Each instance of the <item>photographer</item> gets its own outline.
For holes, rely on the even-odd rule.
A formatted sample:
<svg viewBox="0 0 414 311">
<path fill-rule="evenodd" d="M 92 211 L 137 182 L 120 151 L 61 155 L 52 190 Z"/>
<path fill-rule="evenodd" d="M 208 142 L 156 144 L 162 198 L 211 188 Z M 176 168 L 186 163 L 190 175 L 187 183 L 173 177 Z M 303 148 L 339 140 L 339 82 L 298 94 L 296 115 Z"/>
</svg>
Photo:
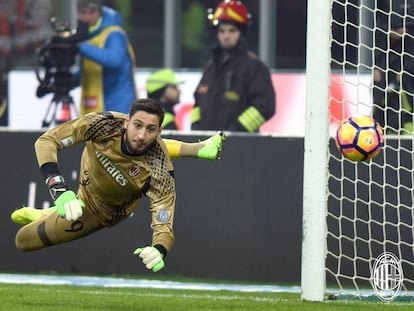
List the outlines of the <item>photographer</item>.
<svg viewBox="0 0 414 311">
<path fill-rule="evenodd" d="M 101 0 L 78 0 L 78 15 L 79 21 L 87 24 L 89 28 L 88 39 L 79 44 L 79 51 L 81 58 L 81 67 L 79 72 L 75 76 L 75 82 L 81 86 L 81 105 L 80 103 L 81 114 L 92 112 L 97 112 L 107 110 L 128 113 L 130 107 L 130 103 L 136 99 L 136 94 L 134 78 L 135 56 L 131 45 L 125 32 L 121 27 L 122 23 L 122 19 L 118 12 L 110 8 L 103 6 Z"/>
</svg>

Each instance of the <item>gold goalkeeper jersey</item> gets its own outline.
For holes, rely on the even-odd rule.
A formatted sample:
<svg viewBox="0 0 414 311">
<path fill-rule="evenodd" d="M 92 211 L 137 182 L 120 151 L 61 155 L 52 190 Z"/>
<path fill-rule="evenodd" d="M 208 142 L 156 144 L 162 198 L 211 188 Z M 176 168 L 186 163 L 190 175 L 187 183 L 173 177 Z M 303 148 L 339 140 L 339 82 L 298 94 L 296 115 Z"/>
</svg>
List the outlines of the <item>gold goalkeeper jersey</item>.
<svg viewBox="0 0 414 311">
<path fill-rule="evenodd" d="M 130 215 L 138 206 L 139 199 L 144 195 L 150 199 L 150 210 L 152 214 L 151 227 L 153 231 L 152 244 L 162 244 L 169 252 L 174 241 L 173 222 L 176 197 L 175 186 L 173 175 L 173 166 L 164 142 L 159 136 L 153 147 L 143 155 L 133 156 L 125 154 L 122 150 L 121 144 L 124 131 L 123 126 L 126 115 L 114 112 L 107 112 L 103 113 L 90 113 L 60 125 L 44 133 L 36 142 L 35 149 L 39 167 L 48 162 L 57 163 L 58 159 L 57 152 L 82 142 L 86 144 L 82 154 L 80 168 L 80 184 L 78 195 L 85 203 L 85 207 L 91 210 L 105 226 L 111 226 Z"/>
</svg>

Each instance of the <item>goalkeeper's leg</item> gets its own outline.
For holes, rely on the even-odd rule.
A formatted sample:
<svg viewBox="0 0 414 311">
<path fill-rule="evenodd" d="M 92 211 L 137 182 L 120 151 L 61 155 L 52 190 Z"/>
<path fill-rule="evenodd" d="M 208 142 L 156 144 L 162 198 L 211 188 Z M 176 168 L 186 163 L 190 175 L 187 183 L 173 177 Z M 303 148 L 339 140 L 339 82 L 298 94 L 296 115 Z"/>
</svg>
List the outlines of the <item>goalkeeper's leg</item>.
<svg viewBox="0 0 414 311">
<path fill-rule="evenodd" d="M 168 139 L 163 139 L 167 146 L 171 158 L 190 157 L 211 160 L 215 160 L 219 158 L 219 155 L 224 146 L 225 138 L 224 132 L 220 131 L 214 135 L 205 140 L 199 142 L 193 143 L 189 143 L 181 141 Z"/>
<path fill-rule="evenodd" d="M 56 211 L 56 207 L 52 207 L 47 209 L 40 209 L 28 207 L 23 207 L 16 209 L 11 215 L 11 220 L 15 223 L 21 225 L 25 225 L 37 220 Z"/>
<path fill-rule="evenodd" d="M 15 239 L 16 246 L 19 250 L 26 251 L 31 251 L 59 244 L 75 240 L 90 234 L 104 227 L 103 223 L 87 208 L 83 208 L 83 214 L 77 221 L 68 221 L 60 217 L 57 212 L 53 212 L 46 214 L 24 226 L 17 232 Z"/>
</svg>

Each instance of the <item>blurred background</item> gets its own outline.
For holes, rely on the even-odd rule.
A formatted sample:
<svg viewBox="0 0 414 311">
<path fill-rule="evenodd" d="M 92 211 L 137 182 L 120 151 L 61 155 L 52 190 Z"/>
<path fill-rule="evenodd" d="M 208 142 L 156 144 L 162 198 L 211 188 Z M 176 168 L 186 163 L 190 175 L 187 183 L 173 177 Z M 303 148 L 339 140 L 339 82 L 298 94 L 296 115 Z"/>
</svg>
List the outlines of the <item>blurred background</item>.
<svg viewBox="0 0 414 311">
<path fill-rule="evenodd" d="M 215 9 L 221 0 L 162 0 L 142 1 L 120 0 L 104 0 L 103 4 L 119 11 L 123 19 L 123 25 L 129 36 L 136 55 L 136 74 L 137 88 L 140 96 L 145 96 L 143 89 L 145 79 L 151 71 L 161 68 L 173 68 L 183 79 L 188 81 L 182 88 L 183 111 L 187 111 L 193 104 L 193 95 L 194 89 L 200 78 L 200 74 L 210 55 L 210 51 L 215 39 L 215 34 L 207 18 L 207 9 Z M 36 65 L 36 49 L 46 42 L 54 33 L 49 21 L 51 16 L 72 29 L 77 25 L 76 0 L 0 0 L 0 126 L 5 126 L 15 129 L 37 129 L 50 100 L 47 96 L 44 100 L 35 97 L 35 89 L 37 82 L 33 73 Z M 252 22 L 247 33 L 249 47 L 270 68 L 276 95 L 276 115 L 261 128 L 261 132 L 292 135 L 304 135 L 306 43 L 306 17 L 307 1 L 299 0 L 243 0 L 252 15 Z M 360 10 L 361 2 L 366 7 L 373 4 L 364 0 L 336 1 L 332 8 L 333 18 L 339 22 L 332 24 L 332 59 L 336 60 L 332 65 L 333 71 L 345 61 L 350 72 L 357 70 L 367 73 L 362 79 L 369 85 L 371 78 L 369 69 L 372 61 L 369 47 L 373 45 L 373 36 L 359 32 L 352 24 L 364 23 L 369 29 L 374 23 L 375 16 L 371 10 Z M 372 101 L 370 92 L 359 90 L 362 101 L 368 103 Z M 340 88 L 340 92 L 344 98 L 352 97 L 356 90 Z M 76 88 L 73 95 L 76 105 L 79 97 Z M 387 1 L 378 0 L 378 7 Z M 26 89 L 25 95 L 21 91 L 22 84 Z M 353 4 L 345 6 L 345 2 Z M 346 19 L 348 23 L 341 22 Z"/>
<path fill-rule="evenodd" d="M 150 1 L 108 0 L 102 3 L 119 11 L 122 16 L 124 28 L 127 32 L 135 51 L 137 72 L 149 73 L 154 69 L 169 67 L 178 72 L 200 72 L 210 56 L 210 51 L 215 39 L 215 33 L 207 18 L 207 9 L 215 9 L 221 1 L 217 0 L 154 0 Z M 28 117 L 40 119 L 48 105 L 35 97 L 33 88 L 37 82 L 32 74 L 36 65 L 36 49 L 46 42 L 55 32 L 49 21 L 52 16 L 72 30 L 77 26 L 77 18 L 76 0 L 65 1 L 61 0 L 1 0 L 0 5 L 0 95 L 2 105 L 0 111 L 0 125 L 18 129 L 33 128 L 28 126 Z M 271 0 L 247 0 L 243 2 L 248 8 L 252 16 L 252 22 L 247 33 L 249 48 L 263 60 L 273 72 L 305 72 L 306 1 L 298 0 L 287 1 Z M 183 96 L 184 102 L 191 102 L 194 87 L 191 83 L 184 86 Z M 25 80 L 21 75 L 15 80 L 13 73 L 27 73 Z M 27 115 L 16 121 L 10 119 L 23 114 L 23 109 Z M 23 84 L 27 90 L 24 98 L 20 91 Z M 188 78 L 197 84 L 199 75 Z M 266 131 L 277 132 L 278 128 L 271 126 Z M 279 113 L 280 118 L 290 119 Z M 143 81 L 144 77 L 137 77 L 138 81 Z M 144 86 L 138 82 L 138 90 Z M 30 112 L 32 101 L 35 108 Z M 76 102 L 79 96 L 74 96 Z"/>
<path fill-rule="evenodd" d="M 172 67 L 199 68 L 203 66 L 207 60 L 209 49 L 215 38 L 207 19 L 207 9 L 216 7 L 221 1 L 217 0 L 162 0 L 142 1 L 120 0 L 104 0 L 103 4 L 118 10 L 123 17 L 124 27 L 127 31 L 136 52 L 138 67 Z M 248 34 L 250 48 L 257 53 L 265 55 L 264 48 L 269 50 L 266 54 L 268 66 L 275 69 L 296 69 L 303 70 L 305 66 L 306 8 L 306 1 L 300 0 L 283 1 L 277 0 L 245 0 L 243 2 L 251 12 L 253 21 Z M 1 0 L 0 5 L 0 51 L 3 61 L 8 57 L 8 69 L 18 67 L 28 67 L 33 66 L 33 48 L 49 37 L 51 30 L 48 20 L 51 15 L 76 27 L 76 0 Z M 166 48 L 167 35 L 174 42 L 175 50 L 170 50 Z M 175 21 L 175 29 L 165 29 L 166 22 Z M 167 55 L 176 54 L 171 63 L 166 64 Z M 263 38 L 263 34 L 268 37 Z"/>
</svg>

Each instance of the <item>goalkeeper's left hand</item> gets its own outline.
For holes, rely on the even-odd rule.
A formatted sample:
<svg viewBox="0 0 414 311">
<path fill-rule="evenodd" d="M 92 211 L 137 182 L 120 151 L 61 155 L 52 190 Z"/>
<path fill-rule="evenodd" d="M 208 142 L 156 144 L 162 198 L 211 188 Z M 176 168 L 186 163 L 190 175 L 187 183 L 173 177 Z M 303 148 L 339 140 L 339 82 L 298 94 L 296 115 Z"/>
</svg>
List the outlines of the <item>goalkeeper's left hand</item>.
<svg viewBox="0 0 414 311">
<path fill-rule="evenodd" d="M 64 218 L 68 221 L 75 221 L 82 216 L 83 212 L 82 209 L 85 205 L 83 201 L 77 198 L 76 194 L 72 190 L 67 190 L 60 195 L 55 201 L 55 205 L 57 209 L 57 212 L 60 217 Z"/>
<path fill-rule="evenodd" d="M 152 246 L 147 246 L 145 247 L 136 249 L 133 254 L 138 255 L 141 259 L 142 257 L 143 262 L 146 266 L 146 268 L 153 271 L 153 272 L 157 272 L 162 269 L 164 268 L 165 264 L 163 258 L 164 257 L 162 253 L 156 248 Z"/>
</svg>

